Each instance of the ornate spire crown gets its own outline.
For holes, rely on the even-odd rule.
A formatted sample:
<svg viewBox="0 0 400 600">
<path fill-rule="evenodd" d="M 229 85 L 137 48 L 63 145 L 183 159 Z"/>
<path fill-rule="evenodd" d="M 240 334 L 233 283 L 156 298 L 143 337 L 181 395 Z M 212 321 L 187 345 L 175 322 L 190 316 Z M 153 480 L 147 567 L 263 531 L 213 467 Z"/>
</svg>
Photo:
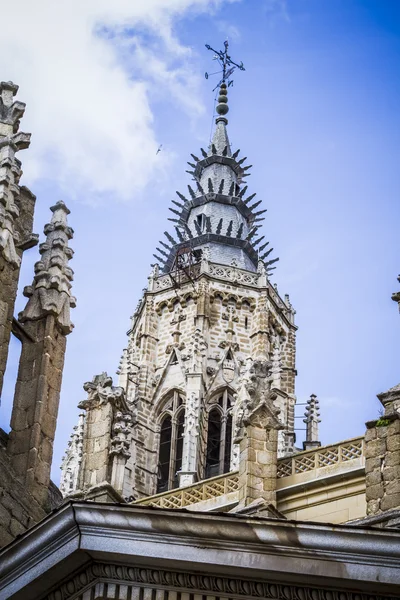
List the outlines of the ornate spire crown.
<svg viewBox="0 0 400 600">
<path fill-rule="evenodd" d="M 214 56 L 221 68 L 222 78 L 214 89 L 219 88 L 215 129 L 208 151 L 200 148 L 201 156 L 191 155 L 193 160 L 188 163 L 191 169 L 187 171 L 192 177 L 193 183 L 188 185 L 188 196 L 177 191 L 179 201 L 172 200 L 173 205 L 170 209 L 174 216 L 168 220 L 174 223 L 175 235 L 165 232 L 167 241 L 161 241 L 154 258 L 162 265 L 164 273 L 170 273 L 182 259 L 182 253 L 192 252 L 195 260 L 199 260 L 204 250 L 209 247 L 210 261 L 230 265 L 234 262 L 240 268 L 252 271 L 257 271 L 259 261 L 264 261 L 267 274 L 271 273 L 277 260 L 268 258 L 273 250 L 258 232 L 266 210 L 255 211 L 262 201 L 251 202 L 257 194 L 246 195 L 248 187 L 244 182 L 252 165 L 245 166 L 246 157 L 239 159 L 240 149 L 232 153 L 227 131 L 228 89 L 232 82 L 231 77 L 235 69 L 245 70 L 243 64 L 234 62 L 228 52 L 228 42 L 225 42 L 223 51 L 216 51 L 207 44 L 206 48 L 214 52 Z"/>
</svg>

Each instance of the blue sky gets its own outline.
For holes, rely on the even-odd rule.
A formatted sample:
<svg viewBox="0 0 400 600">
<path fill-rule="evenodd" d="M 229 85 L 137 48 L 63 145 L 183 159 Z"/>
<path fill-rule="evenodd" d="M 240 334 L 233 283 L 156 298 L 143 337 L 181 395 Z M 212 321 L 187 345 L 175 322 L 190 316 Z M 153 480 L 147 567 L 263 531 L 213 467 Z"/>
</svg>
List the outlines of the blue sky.
<svg viewBox="0 0 400 600">
<path fill-rule="evenodd" d="M 243 61 L 247 71 L 237 74 L 230 92 L 229 134 L 234 148 L 240 147 L 253 166 L 248 192 L 257 192 L 268 211 L 263 230 L 280 259 L 273 279 L 282 294 L 288 293 L 297 312 L 297 397 L 303 403 L 312 392 L 321 399 L 321 442 L 328 443 L 363 434 L 365 421 L 376 418 L 380 407 L 375 395 L 399 382 L 400 320 L 390 294 L 400 288 L 396 280 L 400 267 L 398 234 L 400 181 L 398 163 L 400 152 L 400 4 L 395 0 L 220 0 L 150 0 L 145 11 L 127 0 L 88 2 L 83 6 L 75 0 L 56 12 L 51 2 L 41 0 L 35 12 L 26 0 L 26 22 L 17 20 L 10 10 L 10 22 L 16 22 L 0 43 L 0 66 L 3 80 L 11 79 L 20 85 L 19 99 L 28 103 L 21 130 L 32 132 L 32 148 L 20 154 L 25 174 L 23 182 L 38 196 L 34 231 L 41 233 L 50 216 L 48 207 L 61 197 L 71 209 L 70 223 L 75 230 L 74 284 L 78 305 L 73 312 L 74 332 L 69 336 L 52 477 L 58 482 L 60 459 L 78 415 L 76 404 L 85 397 L 81 385 L 103 369 L 114 375 L 125 341 L 130 318 L 147 280 L 155 247 L 168 223 L 170 200 L 189 183 L 186 161 L 209 141 L 215 80 L 204 80 L 204 73 L 215 67 L 204 44 L 220 47 L 228 34 L 232 57 Z M 13 350 L 2 402 L 0 425 L 7 429 L 16 356 Z M 38 249 L 31 249 L 24 258 L 21 286 L 30 283 Z M 57 36 L 57 49 L 49 54 L 50 36 Z M 28 32 L 35 18 L 38 36 Z"/>
</svg>

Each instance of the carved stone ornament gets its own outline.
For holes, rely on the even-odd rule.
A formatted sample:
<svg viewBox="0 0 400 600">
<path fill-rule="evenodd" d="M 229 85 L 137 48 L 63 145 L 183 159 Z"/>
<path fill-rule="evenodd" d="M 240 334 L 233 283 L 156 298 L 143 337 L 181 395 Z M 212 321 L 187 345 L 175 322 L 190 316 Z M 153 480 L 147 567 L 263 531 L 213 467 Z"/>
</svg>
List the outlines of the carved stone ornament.
<svg viewBox="0 0 400 600">
<path fill-rule="evenodd" d="M 18 132 L 20 120 L 25 110 L 25 104 L 17 101 L 12 100 L 19 88 L 11 82 L 0 82 L 0 89 L 0 255 L 15 268 L 19 267 L 21 260 L 16 251 L 16 246 L 19 241 L 14 225 L 15 221 L 19 216 L 19 209 L 16 202 L 20 192 L 19 183 L 22 172 L 20 167 L 21 163 L 15 157 L 16 152 L 29 147 L 30 141 L 30 134 Z"/>
<path fill-rule="evenodd" d="M 121 455 L 128 459 L 131 455 L 130 448 L 130 437 L 132 422 L 132 417 L 129 413 L 125 413 L 121 411 L 117 411 L 114 418 L 114 422 L 112 428 L 112 433 L 110 455 Z M 118 387 L 113 389 L 119 389 Z"/>
<path fill-rule="evenodd" d="M 185 353 L 181 355 L 182 360 L 189 362 L 185 370 L 188 372 L 198 372 L 202 370 L 203 357 L 205 357 L 207 348 L 208 346 L 200 329 L 196 329 L 191 338 L 186 349 Z"/>
<path fill-rule="evenodd" d="M 113 382 L 112 377 L 109 377 L 105 371 L 100 375 L 95 376 L 91 382 L 87 382 L 83 385 L 83 389 L 87 392 L 88 396 L 87 398 L 79 403 L 78 408 L 87 410 L 101 404 L 111 403 L 115 409 L 128 412 L 128 407 L 125 398 L 125 392 L 122 387 L 112 386 Z"/>
<path fill-rule="evenodd" d="M 277 396 L 271 389 L 272 378 L 271 375 L 271 362 L 265 359 L 255 359 L 248 358 L 240 376 L 237 405 L 235 410 L 236 416 L 234 437 L 238 440 L 243 434 L 243 428 L 250 424 L 262 427 L 269 427 L 282 428 L 278 419 L 279 409 L 273 404 Z"/>
<path fill-rule="evenodd" d="M 73 278 L 73 271 L 68 265 L 68 261 L 73 257 L 73 250 L 68 246 L 68 242 L 73 236 L 73 231 L 68 225 L 66 216 L 70 213 L 64 202 L 60 201 L 51 208 L 53 215 L 50 223 L 45 226 L 46 241 L 39 246 L 39 251 L 42 257 L 35 265 L 35 274 L 32 286 L 25 287 L 24 294 L 29 300 L 25 308 L 19 315 L 19 320 L 23 322 L 31 320 L 37 320 L 49 314 L 54 315 L 59 326 L 65 335 L 71 332 L 73 328 L 70 318 L 70 308 L 76 306 L 76 300 L 71 294 L 71 282 Z"/>
<path fill-rule="evenodd" d="M 115 583 L 122 587 L 126 585 L 134 587 L 138 593 L 138 586 L 145 589 L 151 593 L 152 590 L 163 590 L 163 598 L 171 598 L 176 596 L 176 591 L 186 593 L 190 589 L 194 594 L 209 597 L 222 597 L 250 599 L 255 598 L 273 600 L 371 600 L 371 595 L 357 592 L 321 588 L 310 585 L 305 586 L 287 583 L 279 583 L 253 579 L 243 579 L 210 574 L 165 570 L 155 568 L 135 567 L 119 564 L 112 564 L 108 563 L 93 563 L 74 576 L 48 595 L 44 600 L 69 600 L 77 597 L 78 593 L 99 581 L 103 582 L 103 592 L 107 593 L 108 584 L 113 590 L 113 597 L 117 600 L 128 596 L 120 594 L 115 595 Z M 374 593 L 373 600 L 388 600 L 388 596 L 378 596 Z M 130 593 L 132 597 L 139 597 L 139 594 Z"/>
</svg>

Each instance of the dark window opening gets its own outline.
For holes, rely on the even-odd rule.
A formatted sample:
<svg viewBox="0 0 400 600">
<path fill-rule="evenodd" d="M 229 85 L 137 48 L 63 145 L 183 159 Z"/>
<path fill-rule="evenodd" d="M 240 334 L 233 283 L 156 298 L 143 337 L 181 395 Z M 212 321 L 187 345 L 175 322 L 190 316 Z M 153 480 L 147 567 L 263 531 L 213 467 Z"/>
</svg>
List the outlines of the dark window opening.
<svg viewBox="0 0 400 600">
<path fill-rule="evenodd" d="M 162 420 L 160 432 L 159 450 L 157 480 L 157 493 L 161 493 L 179 485 L 179 478 L 178 473 L 182 467 L 183 443 L 185 412 L 183 405 L 184 400 L 178 392 L 174 392 L 172 399 L 168 404 L 168 409 L 172 414 L 166 414 Z"/>
<path fill-rule="evenodd" d="M 245 317 L 245 329 L 249 328 L 248 327 L 248 317 Z"/>
<path fill-rule="evenodd" d="M 208 418 L 207 448 L 206 457 L 205 477 L 210 478 L 230 471 L 230 467 L 232 444 L 232 415 L 231 410 L 232 400 L 226 389 L 223 394 L 215 400 L 215 406 L 210 410 Z"/>
</svg>

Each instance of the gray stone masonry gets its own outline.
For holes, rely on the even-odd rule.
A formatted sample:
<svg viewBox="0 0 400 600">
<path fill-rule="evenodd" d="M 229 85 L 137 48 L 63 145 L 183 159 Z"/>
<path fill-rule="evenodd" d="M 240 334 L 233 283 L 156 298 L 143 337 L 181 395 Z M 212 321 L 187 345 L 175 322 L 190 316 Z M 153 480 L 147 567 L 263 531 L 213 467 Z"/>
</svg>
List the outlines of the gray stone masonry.
<svg viewBox="0 0 400 600">
<path fill-rule="evenodd" d="M 372 516 L 394 509 L 400 509 L 400 384 L 377 396 L 386 410 L 380 419 L 366 423 L 367 429 L 365 436 L 365 459 L 367 515 Z"/>
<path fill-rule="evenodd" d="M 67 222 L 68 209 L 61 201 L 51 208 L 53 215 L 50 223 L 45 226 L 46 241 L 40 245 L 41 260 L 35 264 L 35 274 L 33 284 L 24 289 L 24 293 L 29 299 L 25 308 L 19 316 L 20 325 L 19 332 L 22 343 L 22 348 L 11 419 L 11 430 L 7 447 L 7 451 L 13 468 L 18 479 L 32 496 L 45 510 L 49 509 L 48 492 L 55 434 L 66 345 L 66 335 L 71 332 L 73 326 L 70 320 L 70 307 L 75 305 L 75 299 L 70 295 L 73 271 L 68 267 L 68 262 L 72 255 L 72 251 L 68 246 L 68 240 L 72 238 L 73 233 Z"/>
</svg>

